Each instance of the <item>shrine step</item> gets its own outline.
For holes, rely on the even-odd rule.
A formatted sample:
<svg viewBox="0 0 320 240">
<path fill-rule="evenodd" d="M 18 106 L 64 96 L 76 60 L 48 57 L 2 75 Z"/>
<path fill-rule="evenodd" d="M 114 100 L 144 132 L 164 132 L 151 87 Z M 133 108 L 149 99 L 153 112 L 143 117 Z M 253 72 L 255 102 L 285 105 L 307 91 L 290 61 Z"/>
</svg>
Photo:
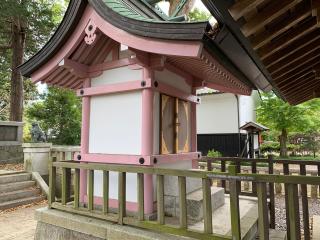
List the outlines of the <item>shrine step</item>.
<svg viewBox="0 0 320 240">
<path fill-rule="evenodd" d="M 189 218 L 196 221 L 200 221 L 203 217 L 203 196 L 202 189 L 199 189 L 194 191 L 187 194 L 187 210 L 188 218 Z M 179 207 L 179 197 L 177 196 L 170 196 L 166 195 L 165 198 L 165 212 L 166 216 L 178 217 L 180 212 Z M 224 190 L 223 188 L 215 187 L 211 187 L 211 195 L 212 209 L 213 211 L 225 204 L 225 199 Z"/>
<path fill-rule="evenodd" d="M 45 198 L 45 197 L 40 195 L 39 196 L 35 196 L 26 198 L 18 199 L 15 200 L 2 203 L 0 203 L 0 210 L 3 210 L 17 207 L 23 205 L 39 202 L 46 199 Z"/>
<path fill-rule="evenodd" d="M 4 193 L 9 192 L 16 191 L 28 188 L 34 186 L 35 186 L 35 181 L 33 181 L 29 180 L 31 181 L 14 182 L 12 183 L 0 184 L 0 193 Z"/>
<path fill-rule="evenodd" d="M 187 201 L 188 215 L 191 219 L 198 220 L 203 219 L 203 194 L 202 189 L 200 189 L 195 191 L 188 194 L 187 197 Z M 225 193 L 223 188 L 215 187 L 211 187 L 211 201 L 212 211 L 214 211 L 225 204 Z"/>
<path fill-rule="evenodd" d="M 15 173 L 13 174 L 9 173 L 2 175 L 0 175 L 0 185 L 2 184 L 18 182 L 26 181 L 31 180 L 31 173 L 27 173 L 23 172 L 21 173 Z"/>
<path fill-rule="evenodd" d="M 316 215 L 314 215 L 313 218 L 313 230 L 312 234 L 313 232 L 313 237 L 312 239 L 316 240 L 320 240 L 320 216 Z"/>
<path fill-rule="evenodd" d="M 269 239 L 272 240 L 285 240 L 287 239 L 286 234 L 286 232 L 284 231 L 280 231 L 272 229 L 270 229 L 269 232 Z M 314 237 L 313 239 L 315 239 Z"/>
<path fill-rule="evenodd" d="M 27 198 L 39 195 L 41 193 L 40 189 L 35 188 L 33 189 L 26 189 L 15 191 L 3 193 L 0 194 L 0 204 L 6 202 L 15 200 L 25 198 Z"/>
</svg>

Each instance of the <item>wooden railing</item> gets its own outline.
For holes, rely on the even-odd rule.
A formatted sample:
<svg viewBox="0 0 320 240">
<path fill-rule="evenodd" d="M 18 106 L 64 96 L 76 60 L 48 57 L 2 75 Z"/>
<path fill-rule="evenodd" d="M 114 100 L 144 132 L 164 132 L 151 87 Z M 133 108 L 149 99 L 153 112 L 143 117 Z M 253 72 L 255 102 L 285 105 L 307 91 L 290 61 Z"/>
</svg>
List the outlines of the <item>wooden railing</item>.
<svg viewBox="0 0 320 240">
<path fill-rule="evenodd" d="M 63 161 L 57 162 L 53 160 L 50 166 L 49 177 L 50 192 L 49 199 L 49 207 L 73 213 L 89 216 L 114 222 L 167 233 L 201 239 L 241 239 L 241 228 L 239 204 L 240 186 L 240 181 L 248 181 L 253 183 L 256 187 L 256 194 L 258 202 L 259 215 L 258 216 L 258 229 L 260 239 L 269 239 L 269 231 L 270 223 L 268 213 L 268 188 L 271 184 L 282 183 L 286 185 L 287 197 L 286 210 L 288 218 L 288 239 L 292 240 L 301 239 L 298 189 L 298 185 L 304 186 L 309 185 L 320 185 L 320 177 L 316 176 L 291 176 L 268 174 L 239 173 L 239 165 L 229 165 L 227 169 L 223 172 L 208 171 L 202 170 L 180 170 L 155 168 L 127 165 L 106 164 L 71 161 Z M 211 180 L 219 180 L 227 182 L 229 186 L 231 223 L 231 232 L 232 236 L 223 236 L 213 233 L 212 221 L 211 184 Z M 188 227 L 186 188 L 186 178 L 195 178 L 202 180 L 203 206 L 203 231 L 196 231 Z M 179 206 L 180 206 L 179 217 L 179 226 L 173 226 L 166 223 L 164 207 L 164 176 L 174 176 L 178 178 Z M 156 176 L 157 203 L 157 221 L 152 221 L 145 219 L 144 206 L 144 174 L 150 174 Z M 127 216 L 126 207 L 126 173 L 137 173 L 137 184 L 138 208 L 136 216 Z M 109 172 L 118 172 L 118 206 L 117 213 L 111 213 L 109 207 Z M 94 171 L 99 170 L 103 172 L 103 193 L 101 210 L 95 209 L 94 196 Z M 84 206 L 79 200 L 80 178 L 80 171 L 87 171 L 87 175 L 88 179 L 87 184 L 87 202 Z M 61 200 L 56 200 L 55 195 L 57 169 L 62 169 L 62 187 Z M 73 169 L 74 171 L 74 196 L 70 196 L 70 174 L 67 174 Z M 306 222 L 304 222 L 305 227 L 304 234 L 304 239 L 311 239 L 308 234 Z M 302 208 L 305 211 L 309 209 Z"/>
<path fill-rule="evenodd" d="M 287 159 L 275 159 L 269 155 L 267 159 L 259 158 L 255 159 L 228 157 L 219 157 L 215 158 L 209 157 L 205 157 L 200 160 L 200 165 L 205 166 L 207 170 L 219 169 L 222 172 L 227 172 L 227 166 L 232 165 L 236 166 L 236 173 L 245 173 L 258 174 L 258 166 L 261 165 L 259 168 L 264 172 L 268 172 L 269 174 L 282 175 L 292 175 L 307 176 L 307 174 L 313 176 L 320 176 L 320 161 Z M 268 182 L 267 197 L 269 200 L 269 205 L 270 227 L 274 229 L 275 227 L 275 192 L 281 194 L 282 184 L 284 187 L 285 203 L 288 207 L 290 199 L 288 185 L 282 182 Z M 303 213 L 304 239 L 310 239 L 309 219 L 308 192 L 307 184 L 302 184 L 301 181 L 298 193 L 301 197 L 302 209 Z M 245 183 L 241 188 L 241 181 L 238 182 L 239 188 L 239 195 L 253 196 L 257 196 L 257 183 L 252 180 L 251 188 Z M 310 186 L 311 197 L 315 198 L 319 198 L 317 190 L 319 187 L 319 194 L 320 192 L 320 181 L 315 185 Z M 289 211 L 286 211 L 287 233 L 290 234 Z M 219 185 L 225 189 L 225 192 L 229 192 L 229 190 L 225 180 L 221 180 Z M 314 168 L 307 170 L 308 166 L 312 166 Z M 299 204 L 299 202 L 295 202 L 295 204 Z M 276 190 L 274 189 L 276 184 Z M 294 201 L 300 201 L 298 199 Z"/>
</svg>

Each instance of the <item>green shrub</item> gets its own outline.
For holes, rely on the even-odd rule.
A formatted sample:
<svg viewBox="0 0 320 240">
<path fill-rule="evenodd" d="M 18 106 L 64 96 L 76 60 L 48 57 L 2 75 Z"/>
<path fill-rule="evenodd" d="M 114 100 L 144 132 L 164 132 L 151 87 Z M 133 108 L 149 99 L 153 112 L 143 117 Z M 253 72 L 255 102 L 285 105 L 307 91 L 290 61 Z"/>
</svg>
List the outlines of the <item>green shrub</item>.
<svg viewBox="0 0 320 240">
<path fill-rule="evenodd" d="M 222 157 L 222 155 L 219 151 L 215 151 L 214 149 L 210 150 L 209 150 L 207 154 L 207 157 Z"/>
</svg>

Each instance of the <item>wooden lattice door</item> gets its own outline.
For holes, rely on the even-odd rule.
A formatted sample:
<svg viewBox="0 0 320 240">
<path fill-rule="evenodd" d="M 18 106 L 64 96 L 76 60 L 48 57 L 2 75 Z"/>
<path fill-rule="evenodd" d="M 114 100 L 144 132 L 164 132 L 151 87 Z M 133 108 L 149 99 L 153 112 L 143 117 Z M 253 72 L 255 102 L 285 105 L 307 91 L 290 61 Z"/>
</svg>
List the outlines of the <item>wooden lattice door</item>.
<svg viewBox="0 0 320 240">
<path fill-rule="evenodd" d="M 172 97 L 165 95 L 161 95 L 161 117 L 160 122 L 161 126 L 160 130 L 161 132 L 160 137 L 161 135 L 160 144 L 161 154 L 167 154 L 189 152 L 190 150 L 190 126 L 189 122 L 190 116 L 190 103 L 177 98 Z"/>
</svg>

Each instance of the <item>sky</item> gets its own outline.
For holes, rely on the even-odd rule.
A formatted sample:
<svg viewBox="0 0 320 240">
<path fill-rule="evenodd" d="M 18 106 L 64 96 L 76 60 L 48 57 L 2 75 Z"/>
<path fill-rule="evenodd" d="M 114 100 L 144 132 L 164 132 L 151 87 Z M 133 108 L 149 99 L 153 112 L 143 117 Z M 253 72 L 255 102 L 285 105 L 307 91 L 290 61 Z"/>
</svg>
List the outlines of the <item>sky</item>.
<svg viewBox="0 0 320 240">
<path fill-rule="evenodd" d="M 209 12 L 202 2 L 201 0 L 196 0 L 196 2 L 194 8 L 198 8 L 203 11 Z M 164 12 L 167 13 L 168 13 L 169 9 L 169 2 L 160 2 L 159 5 Z"/>
</svg>

